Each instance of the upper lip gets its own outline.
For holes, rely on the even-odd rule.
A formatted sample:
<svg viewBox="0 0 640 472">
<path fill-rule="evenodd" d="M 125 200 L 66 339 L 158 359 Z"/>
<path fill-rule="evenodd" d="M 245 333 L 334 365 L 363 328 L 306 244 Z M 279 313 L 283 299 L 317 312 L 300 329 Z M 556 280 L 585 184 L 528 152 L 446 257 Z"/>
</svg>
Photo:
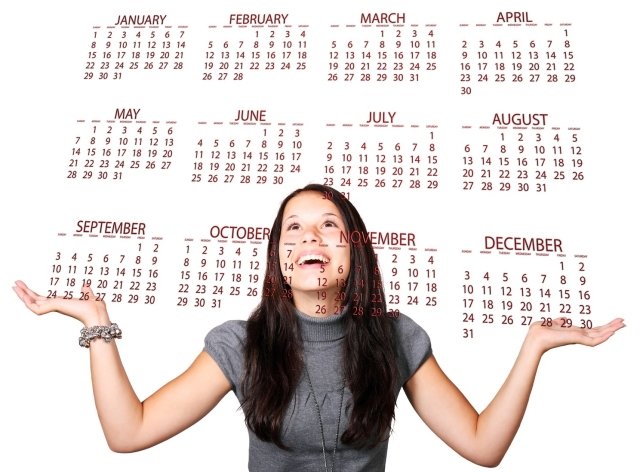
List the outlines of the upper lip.
<svg viewBox="0 0 640 472">
<path fill-rule="evenodd" d="M 318 259 L 322 261 L 322 263 L 327 263 L 331 260 L 325 253 L 319 250 L 308 250 L 302 252 L 298 255 L 296 260 L 296 264 L 301 265 L 306 260 L 313 258 Z"/>
</svg>

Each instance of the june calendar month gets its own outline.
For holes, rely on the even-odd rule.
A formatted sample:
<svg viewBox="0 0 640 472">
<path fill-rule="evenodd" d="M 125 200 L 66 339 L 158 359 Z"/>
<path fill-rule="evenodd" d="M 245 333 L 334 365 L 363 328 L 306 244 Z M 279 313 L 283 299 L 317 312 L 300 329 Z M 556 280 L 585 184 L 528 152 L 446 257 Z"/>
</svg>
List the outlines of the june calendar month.
<svg viewBox="0 0 640 472">
<path fill-rule="evenodd" d="M 192 164 L 189 175 L 189 181 L 194 184 L 218 186 L 228 184 L 241 184 L 245 186 L 275 186 L 289 185 L 291 181 L 305 174 L 308 160 L 304 143 L 306 134 L 303 122 L 294 120 L 287 122 L 280 120 L 276 111 L 264 109 L 238 109 L 227 121 L 197 122 L 196 135 L 193 139 Z"/>
</svg>

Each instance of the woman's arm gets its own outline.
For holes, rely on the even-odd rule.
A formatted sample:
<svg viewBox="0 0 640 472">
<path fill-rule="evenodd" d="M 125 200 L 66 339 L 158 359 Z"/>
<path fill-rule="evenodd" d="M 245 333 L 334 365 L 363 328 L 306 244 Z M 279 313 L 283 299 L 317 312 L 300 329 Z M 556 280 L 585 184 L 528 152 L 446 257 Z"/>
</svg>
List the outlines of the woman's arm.
<svg viewBox="0 0 640 472">
<path fill-rule="evenodd" d="M 405 392 L 419 416 L 442 440 L 462 456 L 479 465 L 490 467 L 496 467 L 503 458 L 517 431 L 524 415 L 542 354 L 551 348 L 569 344 L 599 345 L 624 325 L 622 319 L 616 319 L 606 325 L 594 329 L 561 328 L 561 320 L 555 320 L 551 326 L 545 327 L 538 323 L 531 326 L 513 367 L 499 391 L 484 411 L 480 415 L 455 385 L 444 373 L 432 355 L 404 385 Z"/>
<path fill-rule="evenodd" d="M 98 415 L 109 447 L 116 452 L 132 452 L 150 447 L 171 437 L 189 427 L 211 411 L 232 387 L 216 362 L 205 352 L 200 353 L 190 367 L 182 374 L 162 387 L 143 402 L 139 400 L 130 383 L 120 358 L 115 341 L 107 343 L 100 338 L 90 342 L 90 364 L 93 390 Z M 81 300 L 73 299 L 48 298 L 37 295 L 22 282 L 18 281 L 13 289 L 29 309 L 38 315 L 56 311 L 77 319 L 87 326 L 111 325 L 105 304 L 96 300 L 89 287 L 83 287 Z"/>
</svg>

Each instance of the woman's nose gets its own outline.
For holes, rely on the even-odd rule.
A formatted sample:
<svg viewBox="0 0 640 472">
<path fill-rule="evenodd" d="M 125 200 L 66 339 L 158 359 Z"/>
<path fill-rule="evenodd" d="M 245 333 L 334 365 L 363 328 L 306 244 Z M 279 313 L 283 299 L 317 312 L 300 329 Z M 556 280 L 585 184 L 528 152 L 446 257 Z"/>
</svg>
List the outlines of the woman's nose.
<svg viewBox="0 0 640 472">
<path fill-rule="evenodd" d="M 304 232 L 302 236 L 302 243 L 320 242 L 320 237 L 318 233 L 312 228 L 307 228 Z"/>
</svg>

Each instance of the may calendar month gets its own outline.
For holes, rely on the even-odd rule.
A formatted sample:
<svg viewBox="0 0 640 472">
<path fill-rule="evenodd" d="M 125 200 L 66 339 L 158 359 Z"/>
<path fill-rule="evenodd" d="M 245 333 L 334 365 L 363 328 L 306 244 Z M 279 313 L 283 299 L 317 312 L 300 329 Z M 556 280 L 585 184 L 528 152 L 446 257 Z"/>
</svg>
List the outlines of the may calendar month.
<svg viewBox="0 0 640 472">
<path fill-rule="evenodd" d="M 188 26 L 174 23 L 175 19 L 164 13 L 156 12 L 152 14 L 137 12 L 116 13 L 107 24 L 93 26 L 89 37 L 83 77 L 86 81 L 120 81 L 137 74 L 144 74 L 146 78 L 157 77 L 163 74 L 175 74 L 180 75 L 183 71 L 188 49 Z"/>
<path fill-rule="evenodd" d="M 143 106 L 117 106 L 111 109 L 108 116 L 100 118 L 83 118 L 76 121 L 69 146 L 69 152 L 66 161 L 65 178 L 69 181 L 107 182 L 136 180 L 145 177 L 153 178 L 174 171 L 177 122 L 172 120 L 159 120 L 149 116 Z"/>
</svg>

